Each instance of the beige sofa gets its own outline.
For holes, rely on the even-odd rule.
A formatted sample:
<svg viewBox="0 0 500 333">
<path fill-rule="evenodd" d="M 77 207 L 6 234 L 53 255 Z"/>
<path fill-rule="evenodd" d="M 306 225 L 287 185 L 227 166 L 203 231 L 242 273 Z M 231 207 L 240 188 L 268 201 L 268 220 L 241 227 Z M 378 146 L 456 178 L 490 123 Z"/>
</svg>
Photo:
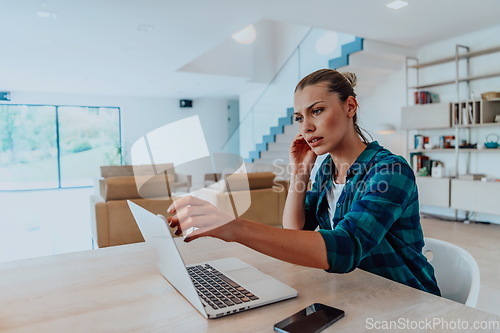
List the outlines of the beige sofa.
<svg viewBox="0 0 500 333">
<path fill-rule="evenodd" d="M 169 192 L 181 189 L 189 191 L 191 184 L 191 177 L 187 175 L 174 174 L 173 165 L 165 164 L 163 169 L 170 172 L 152 176 L 148 174 L 149 166 L 134 167 L 129 165 L 121 166 L 101 166 L 101 178 L 97 180 L 94 186 L 94 193 L 91 197 L 91 227 L 94 244 L 98 247 L 103 247 L 133 243 L 143 241 L 142 236 L 127 204 L 128 199 L 156 214 L 165 214 L 168 206 L 173 202 Z M 134 176 L 134 169 L 140 175 Z"/>
<path fill-rule="evenodd" d="M 154 213 L 166 215 L 166 210 L 172 202 L 171 192 L 180 191 L 188 192 L 191 185 L 190 177 L 181 176 L 173 173 L 157 175 L 153 177 L 143 174 L 139 176 L 134 176 L 132 166 L 117 166 L 113 167 L 102 167 L 101 171 L 102 177 L 95 185 L 95 194 L 91 196 L 91 212 L 92 234 L 94 242 L 98 247 L 104 247 L 144 241 L 126 202 L 128 199 Z M 231 193 L 234 200 L 249 194 L 251 202 L 247 211 L 241 217 L 274 226 L 281 226 L 282 215 L 287 193 L 287 181 L 277 180 L 272 172 L 255 172 L 248 174 L 248 180 L 249 190 L 232 189 Z M 231 211 L 227 193 L 221 191 L 215 193 L 215 203 L 224 210 Z M 205 179 L 210 180 L 210 175 Z"/>
<path fill-rule="evenodd" d="M 244 177 L 248 177 L 248 188 L 245 181 L 242 188 L 232 187 L 230 192 L 231 196 L 228 195 L 227 187 L 215 194 L 216 198 L 215 201 L 217 206 L 229 213 L 234 212 L 234 202 L 239 202 L 244 204 L 248 199 L 250 204 L 248 208 L 240 217 L 244 219 L 247 219 L 274 226 L 281 227 L 284 207 L 288 188 L 288 181 L 276 180 L 276 175 L 271 172 L 251 172 L 245 175 L 241 174 Z M 209 186 L 211 182 L 221 181 L 222 174 L 209 174 L 205 176 L 205 185 Z"/>
</svg>

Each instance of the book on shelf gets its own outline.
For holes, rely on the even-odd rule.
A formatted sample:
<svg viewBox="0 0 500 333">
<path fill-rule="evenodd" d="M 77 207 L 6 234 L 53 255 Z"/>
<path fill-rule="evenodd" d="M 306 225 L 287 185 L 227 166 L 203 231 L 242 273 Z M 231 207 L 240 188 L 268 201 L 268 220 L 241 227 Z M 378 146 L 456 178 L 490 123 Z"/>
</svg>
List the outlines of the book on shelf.
<svg viewBox="0 0 500 333">
<path fill-rule="evenodd" d="M 411 152 L 410 155 L 410 165 L 414 171 L 417 171 L 417 168 L 416 170 L 418 163 L 418 157 L 419 155 L 423 155 L 422 152 Z"/>
<path fill-rule="evenodd" d="M 452 112 L 452 121 L 453 125 L 464 125 L 466 126 L 480 123 L 480 108 L 479 101 L 469 101 L 465 102 L 453 103 Z"/>
<path fill-rule="evenodd" d="M 420 152 L 412 152 L 411 154 L 410 152 L 411 167 L 416 171 L 417 171 L 423 167 L 424 167 L 424 161 L 429 160 L 429 157 L 422 154 L 424 153 Z"/>
<path fill-rule="evenodd" d="M 424 176 L 429 176 L 432 174 L 432 170 L 433 160 L 431 160 L 426 156 L 422 156 L 421 164 L 421 168 L 419 168 L 418 173 L 419 175 Z"/>
<path fill-rule="evenodd" d="M 459 124 L 465 125 L 469 125 L 474 123 L 473 111 L 473 107 L 472 103 L 468 103 L 463 105 L 462 106 L 461 123 Z"/>
<path fill-rule="evenodd" d="M 454 104 L 453 109 L 452 117 L 452 121 L 453 125 L 457 125 L 460 124 L 460 119 L 459 114 L 460 116 L 459 108 L 459 104 Z"/>
<path fill-rule="evenodd" d="M 415 104 L 424 104 L 437 103 L 440 101 L 439 96 L 438 94 L 432 93 L 428 91 L 417 91 L 415 92 L 414 93 L 414 100 Z"/>
<path fill-rule="evenodd" d="M 425 145 L 430 143 L 430 139 L 428 136 L 424 136 L 419 134 L 415 134 L 417 135 L 414 135 L 414 149 L 423 149 L 428 146 Z"/>
<path fill-rule="evenodd" d="M 442 169 L 443 165 L 441 161 L 432 160 L 421 152 L 411 152 L 410 155 L 410 164 L 415 173 L 420 176 L 431 176 L 433 172 L 433 168 L 437 166 Z M 435 177 L 441 177 L 442 173 L 441 169 L 439 175 L 435 175 Z"/>
</svg>

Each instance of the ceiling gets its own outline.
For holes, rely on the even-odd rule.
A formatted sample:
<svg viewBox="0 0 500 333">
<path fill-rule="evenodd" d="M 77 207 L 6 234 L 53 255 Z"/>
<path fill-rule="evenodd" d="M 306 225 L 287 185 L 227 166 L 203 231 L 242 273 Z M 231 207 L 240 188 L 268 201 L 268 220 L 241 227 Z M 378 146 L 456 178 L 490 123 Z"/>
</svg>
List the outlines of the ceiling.
<svg viewBox="0 0 500 333">
<path fill-rule="evenodd" d="M 0 27 L 2 34 L 0 45 L 0 91 L 26 91 L 183 98 L 216 97 L 233 97 L 257 85 L 244 76 L 203 74 L 178 71 L 193 60 L 224 43 L 228 43 L 231 34 L 249 24 L 264 19 L 348 33 L 366 38 L 409 47 L 417 47 L 451 37 L 497 25 L 500 12 L 500 1 L 496 0 L 408 0 L 409 6 L 396 11 L 384 6 L 391 0 L 254 0 L 250 1 L 230 0 L 75 0 L 0 0 Z M 39 11 L 50 12 L 47 18 L 36 17 Z M 259 63 L 247 64 L 242 62 L 241 66 L 259 66 Z M 221 61 L 228 61 L 221 53 Z"/>
</svg>

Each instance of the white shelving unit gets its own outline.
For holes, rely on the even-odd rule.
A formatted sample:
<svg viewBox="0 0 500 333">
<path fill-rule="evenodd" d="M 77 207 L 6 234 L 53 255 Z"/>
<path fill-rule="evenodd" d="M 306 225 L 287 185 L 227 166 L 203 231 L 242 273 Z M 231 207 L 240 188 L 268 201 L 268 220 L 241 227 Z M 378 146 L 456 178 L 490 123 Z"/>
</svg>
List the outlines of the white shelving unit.
<svg viewBox="0 0 500 333">
<path fill-rule="evenodd" d="M 481 154 L 500 154 L 500 148 L 492 149 L 460 148 L 463 139 L 470 145 L 473 134 L 484 129 L 500 132 L 500 123 L 495 123 L 495 117 L 500 114 L 500 99 L 480 100 L 462 100 L 460 94 L 460 86 L 462 82 L 467 84 L 467 96 L 470 96 L 470 81 L 500 76 L 500 73 L 493 72 L 480 75 L 470 75 L 470 59 L 489 54 L 500 53 L 500 47 L 477 51 L 471 51 L 467 46 L 457 45 L 454 56 L 420 64 L 417 58 L 407 58 L 406 65 L 406 76 L 407 106 L 402 108 L 402 127 L 407 130 L 407 140 L 413 139 L 409 134 L 444 133 L 450 136 L 455 136 L 455 144 L 453 148 L 411 149 L 408 144 L 406 154 L 409 158 L 411 153 L 421 153 L 427 155 L 434 160 L 441 158 L 454 161 L 447 166 L 449 178 L 417 177 L 421 204 L 455 209 L 455 218 L 458 210 L 465 211 L 467 220 L 470 212 L 476 212 L 489 214 L 500 215 L 500 182 L 492 182 L 470 181 L 458 179 L 459 173 L 459 160 L 465 158 L 465 174 L 470 173 L 471 160 L 476 159 Z M 456 85 L 456 101 L 451 103 L 442 103 L 409 105 L 410 96 L 412 92 L 419 92 L 423 89 L 452 84 Z M 425 68 L 455 61 L 455 79 L 423 84 L 419 83 L 419 70 Z M 414 70 L 416 85 L 409 85 L 410 70 Z M 465 61 L 465 74 L 460 74 L 460 67 L 461 61 Z"/>
</svg>

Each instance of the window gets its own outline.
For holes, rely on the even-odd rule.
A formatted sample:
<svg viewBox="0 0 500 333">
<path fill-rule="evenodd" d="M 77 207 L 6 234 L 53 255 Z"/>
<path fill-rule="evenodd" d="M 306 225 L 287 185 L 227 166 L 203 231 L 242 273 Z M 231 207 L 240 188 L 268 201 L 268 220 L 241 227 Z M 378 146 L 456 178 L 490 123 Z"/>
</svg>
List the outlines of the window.
<svg viewBox="0 0 500 333">
<path fill-rule="evenodd" d="M 0 190 L 38 189 L 91 186 L 95 177 L 99 176 L 99 166 L 122 164 L 121 145 L 120 109 L 112 107 L 47 106 L 29 105 L 0 105 Z"/>
</svg>

